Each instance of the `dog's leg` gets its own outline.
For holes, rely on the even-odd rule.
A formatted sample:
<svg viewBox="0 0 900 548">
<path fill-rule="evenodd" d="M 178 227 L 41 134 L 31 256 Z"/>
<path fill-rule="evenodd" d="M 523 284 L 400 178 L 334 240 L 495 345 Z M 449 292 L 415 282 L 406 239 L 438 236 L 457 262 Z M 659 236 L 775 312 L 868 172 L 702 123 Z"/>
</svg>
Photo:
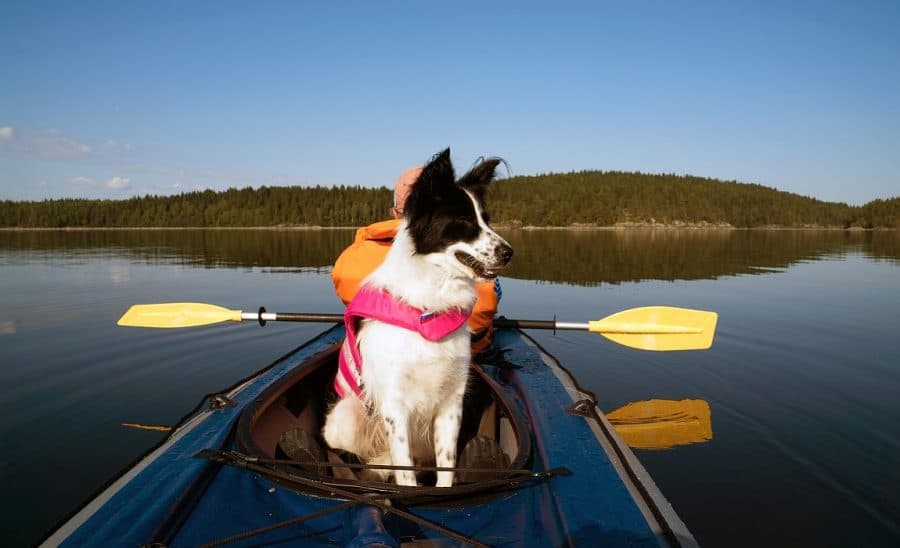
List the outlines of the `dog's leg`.
<svg viewBox="0 0 900 548">
<path fill-rule="evenodd" d="M 434 435 L 435 461 L 437 467 L 454 467 L 456 463 L 456 450 L 461 422 L 465 385 L 442 403 L 434 419 Z M 437 471 L 436 487 L 451 487 L 454 479 L 454 471 Z"/>
<path fill-rule="evenodd" d="M 393 406 L 384 405 L 381 410 L 392 463 L 396 466 L 413 466 L 412 456 L 411 458 L 409 427 L 408 414 Z M 394 474 L 397 484 L 405 486 L 417 486 L 415 472 L 408 470 L 396 470 Z"/>
</svg>

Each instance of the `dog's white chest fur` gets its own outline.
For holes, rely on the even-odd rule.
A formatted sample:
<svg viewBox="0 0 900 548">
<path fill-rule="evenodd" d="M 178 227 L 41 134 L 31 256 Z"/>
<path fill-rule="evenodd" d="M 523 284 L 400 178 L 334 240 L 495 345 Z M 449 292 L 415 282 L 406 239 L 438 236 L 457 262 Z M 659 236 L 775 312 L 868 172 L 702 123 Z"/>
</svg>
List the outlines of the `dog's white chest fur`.
<svg viewBox="0 0 900 548">
<path fill-rule="evenodd" d="M 398 397 L 398 403 L 403 406 L 406 412 L 427 417 L 433 416 L 436 408 L 445 398 L 467 380 L 470 355 L 470 338 L 465 324 L 438 342 L 425 341 L 418 333 L 382 322 L 364 321 L 358 339 L 361 355 L 367 356 L 370 362 L 363 365 L 362 376 L 365 398 L 378 407 L 387 399 Z"/>
</svg>

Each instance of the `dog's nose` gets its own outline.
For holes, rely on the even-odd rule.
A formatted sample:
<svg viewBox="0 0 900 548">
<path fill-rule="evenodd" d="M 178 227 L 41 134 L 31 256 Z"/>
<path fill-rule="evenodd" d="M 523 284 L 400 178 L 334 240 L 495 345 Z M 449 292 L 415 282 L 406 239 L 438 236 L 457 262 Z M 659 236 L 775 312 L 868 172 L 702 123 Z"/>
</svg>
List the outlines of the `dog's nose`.
<svg viewBox="0 0 900 548">
<path fill-rule="evenodd" d="M 501 245 L 497 253 L 498 257 L 505 263 L 509 261 L 513 255 L 513 249 L 508 245 Z"/>
</svg>

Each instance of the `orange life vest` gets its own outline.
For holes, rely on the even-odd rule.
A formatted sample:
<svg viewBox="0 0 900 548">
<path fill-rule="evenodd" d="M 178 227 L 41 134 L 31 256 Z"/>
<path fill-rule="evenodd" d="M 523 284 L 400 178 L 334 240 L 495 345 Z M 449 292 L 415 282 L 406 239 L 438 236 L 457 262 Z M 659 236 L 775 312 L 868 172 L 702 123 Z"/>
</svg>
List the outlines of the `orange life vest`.
<svg viewBox="0 0 900 548">
<path fill-rule="evenodd" d="M 337 295 L 347 305 L 358 292 L 362 280 L 366 277 L 382 263 L 392 243 L 400 222 L 399 220 L 392 219 L 375 223 L 357 230 L 354 242 L 343 251 L 335 263 L 332 273 L 332 277 Z M 473 355 L 489 347 L 491 341 L 493 317 L 497 311 L 498 297 L 494 288 L 494 281 L 476 283 L 477 299 L 471 316 L 468 321 L 469 330 L 473 333 L 472 348 Z"/>
</svg>

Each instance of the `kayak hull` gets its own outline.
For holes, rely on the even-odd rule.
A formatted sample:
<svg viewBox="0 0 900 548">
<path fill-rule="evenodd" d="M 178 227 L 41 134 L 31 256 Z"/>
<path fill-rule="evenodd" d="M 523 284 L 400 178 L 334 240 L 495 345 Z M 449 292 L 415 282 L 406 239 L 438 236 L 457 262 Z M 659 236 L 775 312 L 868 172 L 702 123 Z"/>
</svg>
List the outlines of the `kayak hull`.
<svg viewBox="0 0 900 548">
<path fill-rule="evenodd" d="M 558 362 L 519 330 L 497 329 L 494 341 L 504 364 L 480 366 L 525 418 L 530 434 L 529 468 L 536 472 L 565 468 L 571 473 L 522 483 L 493 496 L 424 505 L 404 500 L 403 509 L 485 545 L 546 546 L 694 546 L 696 542 L 634 456 L 599 411 L 592 393 L 581 389 Z M 343 341 L 343 326 L 335 326 L 215 398 L 188 418 L 164 440 L 88 502 L 45 539 L 45 546 L 136 545 L 196 546 L 223 539 L 230 540 L 229 546 L 253 546 L 286 543 L 313 546 L 360 545 L 359 506 L 353 511 L 343 510 L 244 538 L 234 538 L 280 522 L 328 510 L 347 500 L 329 495 L 327 488 L 318 493 L 299 492 L 260 473 L 195 457 L 207 449 L 235 449 L 240 415 L 275 383 L 311 363 Z M 383 531 L 373 533 L 404 542 L 443 538 L 439 533 L 389 512 L 383 516 Z"/>
</svg>

